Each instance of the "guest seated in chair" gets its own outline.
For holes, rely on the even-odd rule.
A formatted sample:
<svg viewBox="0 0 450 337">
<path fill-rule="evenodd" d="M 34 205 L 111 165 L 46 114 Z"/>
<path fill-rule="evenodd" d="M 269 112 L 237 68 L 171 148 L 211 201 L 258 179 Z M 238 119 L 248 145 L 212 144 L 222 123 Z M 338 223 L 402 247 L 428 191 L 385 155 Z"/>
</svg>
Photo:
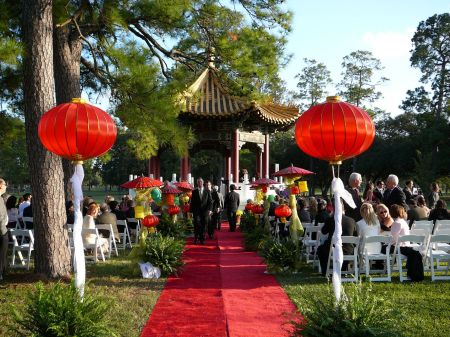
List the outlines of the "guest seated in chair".
<svg viewBox="0 0 450 337">
<path fill-rule="evenodd" d="M 95 229 L 95 220 L 94 220 L 97 216 L 99 212 L 99 207 L 97 203 L 93 202 L 88 205 L 86 212 L 86 214 L 83 220 L 83 228 L 90 229 Z M 93 234 L 86 234 L 88 235 L 83 235 L 83 243 L 86 244 L 94 244 L 95 242 L 95 235 Z M 107 239 L 105 238 L 100 238 L 100 243 L 102 248 L 104 252 L 108 252 L 109 250 L 109 243 Z"/>
<path fill-rule="evenodd" d="M 327 264 L 333 235 L 335 230 L 335 222 L 334 217 L 328 217 L 325 221 L 324 225 L 320 231 L 324 234 L 328 234 L 328 237 L 324 243 L 318 247 L 317 253 L 319 258 L 321 267 L 322 275 L 326 275 Z M 344 207 L 342 204 L 342 236 L 357 236 L 356 225 L 355 220 L 345 215 Z M 344 255 L 352 254 L 355 247 L 351 244 L 343 244 L 342 247 Z M 348 263 L 345 260 L 342 266 L 342 270 L 346 270 Z"/>
</svg>

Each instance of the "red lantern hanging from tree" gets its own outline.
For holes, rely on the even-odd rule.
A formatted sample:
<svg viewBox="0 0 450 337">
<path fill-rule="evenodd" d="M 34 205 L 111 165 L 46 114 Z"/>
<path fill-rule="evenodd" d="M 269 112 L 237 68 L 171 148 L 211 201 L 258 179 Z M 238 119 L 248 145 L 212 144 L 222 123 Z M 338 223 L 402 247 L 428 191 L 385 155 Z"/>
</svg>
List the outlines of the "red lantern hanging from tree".
<svg viewBox="0 0 450 337">
<path fill-rule="evenodd" d="M 141 222 L 143 226 L 148 227 L 148 228 L 155 227 L 157 226 L 159 222 L 159 218 L 155 215 L 151 214 L 143 218 Z"/>
<path fill-rule="evenodd" d="M 295 127 L 295 135 L 296 141 L 301 150 L 310 156 L 328 161 L 332 164 L 340 164 L 342 160 L 356 156 L 365 151 L 370 147 L 374 139 L 375 133 L 375 128 L 371 119 L 365 111 L 351 104 L 345 102 L 341 102 L 339 96 L 329 96 L 326 102 L 312 107 L 302 114 L 298 120 Z"/>
<path fill-rule="evenodd" d="M 262 214 L 264 211 L 264 207 L 262 205 L 254 204 L 252 208 L 252 212 L 255 214 Z"/>
<path fill-rule="evenodd" d="M 41 141 L 45 148 L 57 155 L 72 161 L 82 161 L 102 155 L 109 150 L 115 141 L 117 133 L 116 125 L 110 116 L 102 110 L 78 98 L 74 98 L 71 103 L 66 103 L 58 105 L 45 113 L 40 120 L 38 127 L 38 134 Z"/>
<path fill-rule="evenodd" d="M 169 207 L 168 205 L 167 211 L 169 215 L 176 215 L 180 212 L 180 208 L 178 206 L 174 205 L 170 205 Z"/>
<path fill-rule="evenodd" d="M 290 207 L 288 205 L 284 204 L 280 205 L 281 206 L 276 207 L 274 212 L 276 217 L 283 218 L 284 218 L 288 217 L 292 215 L 292 211 Z"/>
</svg>

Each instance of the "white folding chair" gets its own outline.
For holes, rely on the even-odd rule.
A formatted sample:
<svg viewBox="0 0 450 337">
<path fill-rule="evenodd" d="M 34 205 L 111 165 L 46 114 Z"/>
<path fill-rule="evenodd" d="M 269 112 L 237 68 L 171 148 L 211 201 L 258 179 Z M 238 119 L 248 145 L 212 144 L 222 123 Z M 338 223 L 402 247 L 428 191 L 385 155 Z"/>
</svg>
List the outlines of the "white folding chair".
<svg viewBox="0 0 450 337">
<path fill-rule="evenodd" d="M 89 236 L 91 241 L 93 237 L 95 242 L 91 243 L 87 243 L 86 240 L 83 240 L 85 250 L 92 250 L 92 256 L 86 256 L 86 258 L 93 258 L 94 262 L 97 263 L 98 259 L 98 255 L 99 251 L 102 261 L 105 261 L 105 258 L 100 235 L 99 235 L 97 227 L 93 229 L 89 228 L 83 228 L 82 231 L 82 237 Z"/>
<path fill-rule="evenodd" d="M 439 280 L 450 280 L 449 270 L 450 262 L 450 252 L 445 250 L 441 250 L 438 248 L 440 244 L 448 245 L 450 242 L 450 234 L 440 234 L 436 235 L 433 235 L 430 240 L 430 243 L 428 252 L 428 256 L 430 260 L 431 270 L 431 277 L 432 281 Z M 441 261 L 447 261 L 447 264 L 446 272 L 445 276 L 436 275 L 436 271 L 441 270 L 440 265 Z M 435 261 L 436 263 L 436 270 L 435 267 Z"/>
<path fill-rule="evenodd" d="M 425 220 L 415 220 L 412 225 L 411 230 L 418 229 L 423 229 L 427 230 L 431 233 L 433 230 L 433 225 L 434 227 L 433 221 Z"/>
<path fill-rule="evenodd" d="M 34 223 L 33 217 L 22 217 L 23 225 L 23 229 L 33 229 L 34 225 L 33 223 Z"/>
<path fill-rule="evenodd" d="M 115 237 L 113 229 L 112 224 L 96 224 L 96 228 L 100 230 L 105 230 L 109 232 L 108 237 L 104 237 L 107 238 L 109 243 L 108 258 L 110 258 L 113 251 L 114 251 L 117 257 L 119 255 L 118 252 Z"/>
<path fill-rule="evenodd" d="M 134 234 L 135 236 L 135 243 L 138 244 L 139 242 L 140 224 L 139 220 L 135 218 L 127 218 L 127 222 L 130 232 L 130 234 Z"/>
<path fill-rule="evenodd" d="M 391 263 L 390 259 L 391 237 L 382 235 L 377 235 L 363 238 L 362 250 L 362 254 L 365 267 L 365 274 L 367 278 L 371 281 L 391 281 Z M 372 251 L 368 248 L 368 244 L 379 244 L 380 248 L 383 244 L 387 245 L 386 252 L 383 254 L 380 249 L 378 252 Z M 384 269 L 372 269 L 371 261 L 375 260 L 384 262 Z M 370 276 L 371 272 L 373 274 L 384 274 L 387 276 L 372 277 Z"/>
<path fill-rule="evenodd" d="M 343 271 L 341 270 L 341 282 L 357 282 L 359 278 L 358 261 L 359 241 L 360 241 L 359 237 L 349 236 L 341 236 L 342 244 L 354 244 L 353 254 L 343 255 L 343 262 L 348 260 L 348 271 Z M 328 260 L 326 276 L 331 276 L 333 272 L 332 264 L 334 259 L 334 255 L 333 250 L 334 244 L 332 244 L 330 248 L 329 256 Z M 351 275 L 348 278 L 347 275 Z M 346 277 L 342 277 L 344 275 Z"/>
<path fill-rule="evenodd" d="M 13 267 L 19 267 L 26 268 L 28 271 L 30 267 L 31 257 L 32 252 L 34 249 L 34 236 L 32 230 L 21 230 L 15 229 L 10 231 L 11 236 L 13 243 L 13 247 L 12 258 L 10 266 Z M 16 264 L 16 252 L 19 259 L 20 264 Z M 25 257 L 23 256 L 25 253 Z"/>
<path fill-rule="evenodd" d="M 399 271 L 400 283 L 408 279 L 408 277 L 403 274 L 403 262 L 407 260 L 407 256 L 401 254 L 402 243 L 406 243 L 407 245 L 420 252 L 424 251 L 426 244 L 425 239 L 426 239 L 425 235 L 413 235 L 404 235 L 399 237 L 397 241 L 396 248 L 396 254 L 397 266 Z"/>
<path fill-rule="evenodd" d="M 121 239 L 122 244 L 120 248 L 121 249 L 125 250 L 127 246 L 127 245 L 131 248 L 132 248 L 132 244 L 130 235 L 128 225 L 126 220 L 117 220 L 117 225 Z"/>
<path fill-rule="evenodd" d="M 321 230 L 322 226 L 309 226 L 305 228 L 304 236 L 302 242 L 302 253 L 305 257 L 306 263 L 315 262 L 316 252 L 320 242 L 319 239 L 319 234 Z"/>
<path fill-rule="evenodd" d="M 450 220 L 437 220 L 435 225 L 434 234 L 436 234 L 441 231 L 444 230 L 450 230 Z"/>
</svg>

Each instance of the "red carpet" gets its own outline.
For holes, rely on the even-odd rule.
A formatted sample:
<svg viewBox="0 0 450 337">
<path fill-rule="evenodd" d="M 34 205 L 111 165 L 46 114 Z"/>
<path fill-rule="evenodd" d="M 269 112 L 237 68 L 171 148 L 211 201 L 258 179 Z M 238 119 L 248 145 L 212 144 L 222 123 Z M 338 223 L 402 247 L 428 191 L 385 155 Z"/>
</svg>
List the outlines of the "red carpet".
<svg viewBox="0 0 450 337">
<path fill-rule="evenodd" d="M 184 257 L 186 264 L 180 278 L 170 277 L 147 323 L 142 332 L 141 337 L 158 336 L 181 336 L 185 337 L 222 336 L 236 337 L 241 336 L 251 337 L 256 336 L 275 337 L 288 335 L 285 313 L 295 312 L 295 307 L 272 275 L 264 274 L 265 268 L 261 258 L 255 253 L 243 251 L 243 237 L 239 232 L 230 233 L 227 226 L 222 225 L 222 232 L 216 232 L 216 240 L 207 240 L 204 246 L 192 244 L 192 239 L 188 240 Z"/>
</svg>

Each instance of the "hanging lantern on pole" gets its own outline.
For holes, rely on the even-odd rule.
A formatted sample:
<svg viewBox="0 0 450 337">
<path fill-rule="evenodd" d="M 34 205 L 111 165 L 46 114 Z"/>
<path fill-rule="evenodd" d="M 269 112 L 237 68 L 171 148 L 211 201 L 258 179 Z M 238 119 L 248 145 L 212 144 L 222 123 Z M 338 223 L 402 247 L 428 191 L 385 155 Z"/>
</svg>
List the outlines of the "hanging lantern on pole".
<svg viewBox="0 0 450 337">
<path fill-rule="evenodd" d="M 104 111 L 79 98 L 75 98 L 69 103 L 61 104 L 49 110 L 41 117 L 38 127 L 38 136 L 44 147 L 48 150 L 63 158 L 73 161 L 74 165 L 74 174 L 70 180 L 73 186 L 74 198 L 75 218 L 73 232 L 75 264 L 75 284 L 82 297 L 84 293 L 85 275 L 85 263 L 83 243 L 81 233 L 83 219 L 80 206 L 83 199 L 82 184 L 84 178 L 83 161 L 92 158 L 100 156 L 109 150 L 116 140 L 117 128 L 111 117 Z"/>
<path fill-rule="evenodd" d="M 375 135 L 375 127 L 369 115 L 362 109 L 346 102 L 341 102 L 338 96 L 327 97 L 326 102 L 312 107 L 302 114 L 297 121 L 295 128 L 295 136 L 297 144 L 301 150 L 312 157 L 328 161 L 332 167 L 333 176 L 332 189 L 335 200 L 335 210 L 334 214 L 335 228 L 332 240 L 333 246 L 333 275 L 332 279 L 336 300 L 340 301 L 341 293 L 341 285 L 340 272 L 343 260 L 342 243 L 342 206 L 339 198 L 344 199 L 350 207 L 356 207 L 351 194 L 345 190 L 343 182 L 339 177 L 339 166 L 343 160 L 354 157 L 364 152 L 372 145 Z M 337 166 L 337 176 L 336 178 L 333 164 Z"/>
</svg>

